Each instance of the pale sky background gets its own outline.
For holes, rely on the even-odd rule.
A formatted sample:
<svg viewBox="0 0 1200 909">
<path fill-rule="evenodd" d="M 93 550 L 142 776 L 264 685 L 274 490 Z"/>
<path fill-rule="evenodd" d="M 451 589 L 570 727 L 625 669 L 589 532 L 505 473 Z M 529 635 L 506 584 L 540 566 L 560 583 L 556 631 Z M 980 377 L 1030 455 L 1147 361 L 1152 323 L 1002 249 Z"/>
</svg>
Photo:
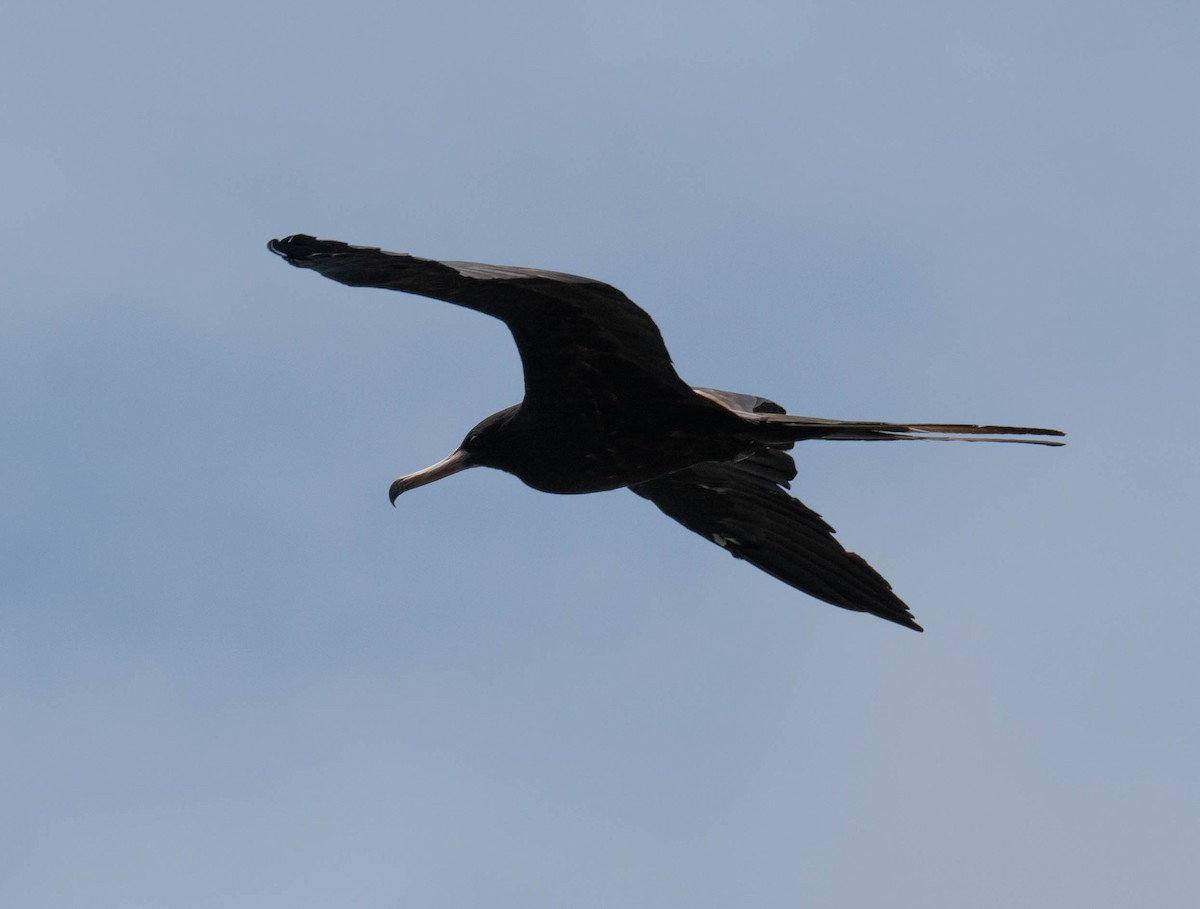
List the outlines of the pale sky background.
<svg viewBox="0 0 1200 909">
<path fill-rule="evenodd" d="M 0 32 L 0 407 L 3 520 L 0 626 L 0 905 L 23 908 L 431 907 L 1193 907 L 1200 887 L 1200 712 L 1196 696 L 1200 285 L 1200 6 L 1195 3 L 785 2 L 93 3 L 44 1 L 7 7 Z M 299 231 L 433 257 L 546 267 L 611 281 L 652 312 L 688 381 L 773 397 L 799 413 L 845 418 L 1023 423 L 1068 429 L 1069 447 L 805 443 L 794 491 L 888 578 L 928 630 L 922 635 L 816 602 L 733 560 L 629 494 L 547 497 L 496 471 L 473 471 L 387 503 L 389 481 L 444 456 L 477 420 L 521 397 L 519 360 L 501 323 L 426 299 L 344 287 L 287 267 L 263 248 L 268 239 Z"/>
</svg>

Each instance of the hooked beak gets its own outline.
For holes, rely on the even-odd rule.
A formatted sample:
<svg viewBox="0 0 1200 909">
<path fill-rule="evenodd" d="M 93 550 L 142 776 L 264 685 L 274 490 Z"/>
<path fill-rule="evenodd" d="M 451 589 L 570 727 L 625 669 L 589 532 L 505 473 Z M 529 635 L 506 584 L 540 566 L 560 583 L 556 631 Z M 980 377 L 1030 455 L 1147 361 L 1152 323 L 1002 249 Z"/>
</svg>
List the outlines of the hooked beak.
<svg viewBox="0 0 1200 909">
<path fill-rule="evenodd" d="M 469 454 L 460 448 L 440 461 L 429 467 L 399 478 L 392 483 L 389 492 L 389 498 L 393 506 L 399 495 L 411 489 L 428 484 L 466 469 L 476 466 L 471 460 Z"/>
</svg>

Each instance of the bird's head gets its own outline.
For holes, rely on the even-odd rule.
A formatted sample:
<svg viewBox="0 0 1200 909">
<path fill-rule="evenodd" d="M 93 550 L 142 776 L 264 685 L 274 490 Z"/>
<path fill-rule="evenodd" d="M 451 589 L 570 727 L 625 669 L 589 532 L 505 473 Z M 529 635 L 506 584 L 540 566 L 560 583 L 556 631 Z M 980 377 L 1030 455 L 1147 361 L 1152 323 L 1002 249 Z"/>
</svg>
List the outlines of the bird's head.
<svg viewBox="0 0 1200 909">
<path fill-rule="evenodd" d="M 428 484 L 466 469 L 479 466 L 503 467 L 508 444 L 508 427 L 519 405 L 515 405 L 486 418 L 469 431 L 458 448 L 440 461 L 424 469 L 398 478 L 391 485 L 389 492 L 390 501 L 394 504 L 399 495 L 414 488 Z"/>
</svg>

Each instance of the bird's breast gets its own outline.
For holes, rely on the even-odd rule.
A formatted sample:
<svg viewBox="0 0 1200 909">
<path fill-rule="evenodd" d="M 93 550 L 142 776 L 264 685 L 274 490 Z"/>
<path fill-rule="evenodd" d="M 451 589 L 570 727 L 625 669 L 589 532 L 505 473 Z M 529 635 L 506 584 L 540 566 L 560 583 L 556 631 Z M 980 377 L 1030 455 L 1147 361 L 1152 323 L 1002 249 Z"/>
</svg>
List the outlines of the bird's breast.
<svg viewBox="0 0 1200 909">
<path fill-rule="evenodd" d="M 610 490 L 649 480 L 706 461 L 730 459 L 742 453 L 743 443 L 680 431 L 665 431 L 650 435 L 642 434 L 634 436 L 618 433 L 604 433 L 583 437 L 579 434 L 557 434 L 540 436 L 536 445 L 522 453 L 511 466 L 502 466 L 532 488 L 545 492 L 560 494 L 578 494 Z"/>
</svg>

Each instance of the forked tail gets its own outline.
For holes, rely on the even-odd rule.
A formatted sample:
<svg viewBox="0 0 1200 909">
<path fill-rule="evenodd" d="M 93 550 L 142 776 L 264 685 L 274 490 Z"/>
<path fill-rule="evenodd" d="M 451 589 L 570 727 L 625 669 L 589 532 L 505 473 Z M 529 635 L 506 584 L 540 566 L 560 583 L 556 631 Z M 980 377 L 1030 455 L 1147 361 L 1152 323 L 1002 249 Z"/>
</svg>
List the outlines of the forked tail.
<svg viewBox="0 0 1200 909">
<path fill-rule="evenodd" d="M 885 440 L 917 440 L 995 442 L 1061 447 L 1065 442 L 1041 439 L 1007 438 L 1007 436 L 1044 436 L 1063 437 L 1066 433 L 1053 429 L 991 425 L 869 422 L 835 420 L 774 413 L 741 413 L 742 417 L 764 431 L 762 436 L 755 434 L 760 441 L 796 441 L 813 439 L 872 441 Z"/>
</svg>

